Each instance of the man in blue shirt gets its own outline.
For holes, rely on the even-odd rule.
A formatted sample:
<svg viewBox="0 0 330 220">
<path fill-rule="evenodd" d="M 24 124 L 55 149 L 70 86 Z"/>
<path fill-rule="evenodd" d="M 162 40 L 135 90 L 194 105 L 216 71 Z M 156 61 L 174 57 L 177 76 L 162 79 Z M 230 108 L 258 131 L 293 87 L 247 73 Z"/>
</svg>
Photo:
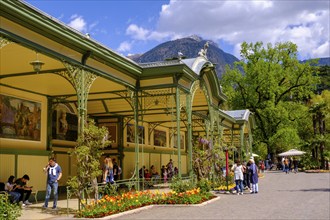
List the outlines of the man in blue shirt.
<svg viewBox="0 0 330 220">
<path fill-rule="evenodd" d="M 61 168 L 56 162 L 54 158 L 50 158 L 49 161 L 48 165 L 44 168 L 44 171 L 47 175 L 47 184 L 45 202 L 42 208 L 47 208 L 48 206 L 48 202 L 51 194 L 51 190 L 53 189 L 54 197 L 53 205 L 53 209 L 57 209 L 58 191 L 58 182 L 61 178 L 62 176 L 62 172 Z"/>
</svg>

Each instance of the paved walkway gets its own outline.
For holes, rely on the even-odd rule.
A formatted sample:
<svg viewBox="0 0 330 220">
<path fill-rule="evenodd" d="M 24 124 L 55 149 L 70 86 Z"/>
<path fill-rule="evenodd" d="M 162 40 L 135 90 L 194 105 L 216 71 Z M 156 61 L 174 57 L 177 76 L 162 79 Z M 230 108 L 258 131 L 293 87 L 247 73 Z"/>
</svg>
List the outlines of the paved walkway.
<svg viewBox="0 0 330 220">
<path fill-rule="evenodd" d="M 289 174 L 276 171 L 265 173 L 265 177 L 259 181 L 259 194 L 251 194 L 247 193 L 243 195 L 223 194 L 218 194 L 221 198 L 204 206 L 155 206 L 131 214 L 123 215 L 110 219 L 172 219 L 170 220 L 179 219 L 291 219 L 330 219 L 330 173 L 306 174 L 307 173 Z M 36 208 L 30 207 L 23 210 L 23 216 L 19 219 L 72 219 L 72 215 L 66 216 L 65 209 L 61 209 L 59 216 L 54 213 L 41 213 L 41 204 Z M 59 201 L 59 207 L 66 207 L 66 201 Z"/>
</svg>

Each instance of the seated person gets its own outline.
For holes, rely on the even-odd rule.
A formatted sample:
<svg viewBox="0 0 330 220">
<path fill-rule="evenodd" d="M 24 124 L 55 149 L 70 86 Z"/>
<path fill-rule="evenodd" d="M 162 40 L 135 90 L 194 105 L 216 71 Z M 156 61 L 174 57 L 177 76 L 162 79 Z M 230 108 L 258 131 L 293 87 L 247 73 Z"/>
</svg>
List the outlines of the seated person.
<svg viewBox="0 0 330 220">
<path fill-rule="evenodd" d="M 151 176 L 154 178 L 159 179 L 160 177 L 157 171 L 156 170 L 156 169 L 154 165 L 152 165 L 150 169 L 151 169 Z"/>
<path fill-rule="evenodd" d="M 28 200 L 30 196 L 32 191 L 32 187 L 30 187 L 26 185 L 29 180 L 30 180 L 29 176 L 25 174 L 22 178 L 17 179 L 15 182 L 16 185 L 15 192 L 19 192 L 20 194 L 19 202 L 21 202 L 25 205 L 30 205 L 33 204 L 28 201 Z M 24 198 L 24 194 L 26 193 L 25 200 Z"/>
<path fill-rule="evenodd" d="M 8 179 L 8 180 L 5 186 L 5 191 L 7 191 L 7 192 L 11 197 L 11 202 L 16 203 L 18 203 L 19 202 L 20 194 L 19 192 L 15 192 L 14 190 L 16 186 L 14 182 L 15 182 L 15 178 L 14 176 L 10 176 Z"/>
<path fill-rule="evenodd" d="M 139 178 L 143 178 L 144 176 L 145 171 L 145 167 L 144 165 L 141 169 L 140 167 L 139 174 Z"/>
<path fill-rule="evenodd" d="M 151 172 L 150 174 L 148 169 L 145 169 L 144 177 L 147 181 L 151 180 Z"/>
</svg>

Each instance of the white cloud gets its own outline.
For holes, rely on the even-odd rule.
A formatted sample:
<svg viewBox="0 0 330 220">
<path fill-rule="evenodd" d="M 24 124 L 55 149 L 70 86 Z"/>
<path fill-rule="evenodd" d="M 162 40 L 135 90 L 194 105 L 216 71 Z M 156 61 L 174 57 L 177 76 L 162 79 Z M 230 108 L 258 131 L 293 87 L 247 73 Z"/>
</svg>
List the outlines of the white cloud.
<svg viewBox="0 0 330 220">
<path fill-rule="evenodd" d="M 329 46 L 329 41 L 326 42 L 322 44 L 318 47 L 312 50 L 313 57 L 321 58 L 326 57 L 330 57 L 329 51 L 330 45 Z"/>
<path fill-rule="evenodd" d="M 139 27 L 135 24 L 130 24 L 126 30 L 126 34 L 131 36 L 133 39 L 140 40 L 146 40 L 149 33 L 149 31 L 141 27 Z"/>
<path fill-rule="evenodd" d="M 132 46 L 132 42 L 129 42 L 125 41 L 121 43 L 117 50 L 117 51 L 121 52 L 125 52 L 130 51 Z"/>
<path fill-rule="evenodd" d="M 165 40 L 182 36 L 188 36 L 193 34 L 197 34 L 206 39 L 211 39 L 225 42 L 230 44 L 235 48 L 232 52 L 237 56 L 239 52 L 239 46 L 243 41 L 252 42 L 261 41 L 265 43 L 271 43 L 291 41 L 298 45 L 298 49 L 301 57 L 306 58 L 315 57 L 321 55 L 329 56 L 329 13 L 330 1 L 297 0 L 277 1 L 188 1 L 183 1 L 171 0 L 168 4 L 164 4 L 159 14 L 159 19 L 157 25 L 154 30 L 150 30 L 140 27 L 136 24 L 132 24 L 127 28 L 126 33 L 136 40 Z"/>
<path fill-rule="evenodd" d="M 135 24 L 130 24 L 126 30 L 126 35 L 130 35 L 133 39 L 138 40 L 144 40 L 142 41 L 150 40 L 161 41 L 165 39 L 166 38 L 170 38 L 168 37 L 173 36 L 173 34 L 165 32 L 150 31 Z"/>
<path fill-rule="evenodd" d="M 86 32 L 87 28 L 87 24 L 83 18 L 84 17 L 74 14 L 76 15 L 72 15 L 70 19 L 72 20 L 67 24 L 71 27 L 81 32 Z"/>
</svg>

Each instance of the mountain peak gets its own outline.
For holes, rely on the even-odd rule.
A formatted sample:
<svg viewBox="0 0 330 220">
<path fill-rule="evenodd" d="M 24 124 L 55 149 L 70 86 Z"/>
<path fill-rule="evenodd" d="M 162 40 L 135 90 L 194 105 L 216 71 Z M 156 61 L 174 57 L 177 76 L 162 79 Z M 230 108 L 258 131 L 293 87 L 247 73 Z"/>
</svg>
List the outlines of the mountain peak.
<svg viewBox="0 0 330 220">
<path fill-rule="evenodd" d="M 197 41 L 197 42 L 201 42 L 203 40 L 200 36 L 196 35 L 192 35 L 187 37 L 190 38 Z"/>
<path fill-rule="evenodd" d="M 225 66 L 228 64 L 233 67 L 234 62 L 239 61 L 236 57 L 221 50 L 217 44 L 210 40 L 205 40 L 200 37 L 196 35 L 192 35 L 192 36 L 165 42 L 148 51 L 140 56 L 130 58 L 139 63 L 145 63 L 176 59 L 178 59 L 178 53 L 187 58 L 196 58 L 201 50 L 203 49 L 206 42 L 208 42 L 210 46 L 207 51 L 207 57 L 209 61 L 216 64 L 216 71 L 219 77 L 223 74 L 225 70 Z"/>
</svg>

